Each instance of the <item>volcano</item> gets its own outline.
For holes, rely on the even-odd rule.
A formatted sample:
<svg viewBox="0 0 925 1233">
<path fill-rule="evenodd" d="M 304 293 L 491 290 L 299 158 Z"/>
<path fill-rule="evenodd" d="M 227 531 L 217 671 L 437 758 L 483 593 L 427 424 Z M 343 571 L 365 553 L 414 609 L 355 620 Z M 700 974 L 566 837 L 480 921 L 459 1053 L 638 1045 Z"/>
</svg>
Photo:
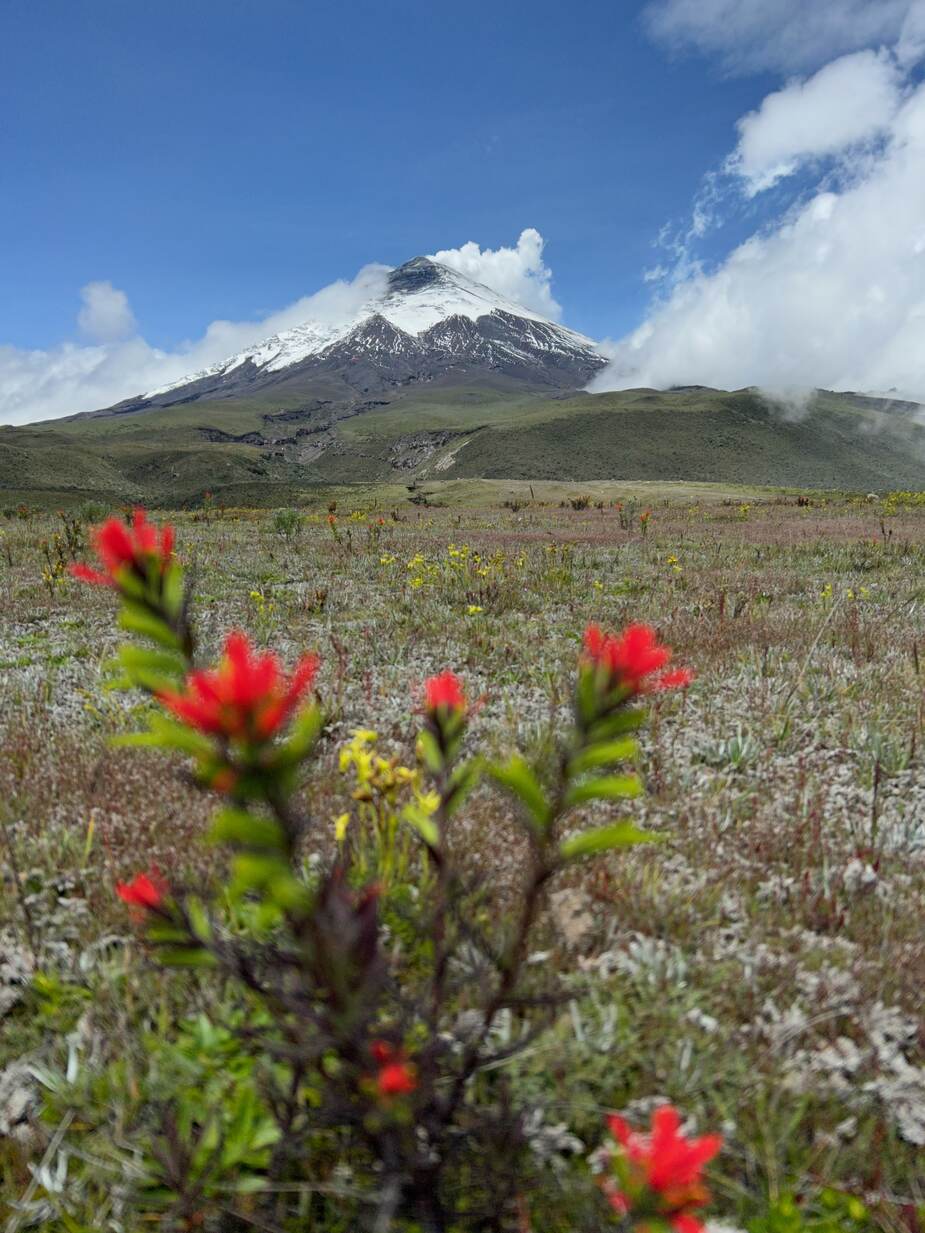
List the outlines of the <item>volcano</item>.
<svg viewBox="0 0 925 1233">
<path fill-rule="evenodd" d="M 103 413 L 123 414 L 213 398 L 251 398 L 262 392 L 272 401 L 273 391 L 290 395 L 294 382 L 309 395 L 314 381 L 325 404 L 342 403 L 345 410 L 356 402 L 406 386 L 431 382 L 477 384 L 480 378 L 501 378 L 508 385 L 534 391 L 572 391 L 582 389 L 606 362 L 590 339 L 509 300 L 463 274 L 426 257 L 417 257 L 390 272 L 384 290 L 345 319 L 333 322 L 308 321 L 281 332 L 210 367 L 120 403 Z"/>
</svg>

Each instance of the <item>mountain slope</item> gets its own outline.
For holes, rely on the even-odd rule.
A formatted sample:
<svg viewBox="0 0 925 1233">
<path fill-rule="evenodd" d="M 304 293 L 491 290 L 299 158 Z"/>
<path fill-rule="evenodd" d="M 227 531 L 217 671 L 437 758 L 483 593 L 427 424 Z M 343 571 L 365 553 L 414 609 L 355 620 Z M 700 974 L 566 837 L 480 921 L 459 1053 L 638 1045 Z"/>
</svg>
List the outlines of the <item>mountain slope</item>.
<svg viewBox="0 0 925 1233">
<path fill-rule="evenodd" d="M 538 480 L 659 480 L 862 490 L 925 489 L 925 431 L 919 421 L 923 408 L 859 395 L 818 392 L 801 418 L 790 417 L 753 390 L 729 392 L 696 388 L 589 394 L 583 388 L 605 362 L 591 341 L 426 258 L 417 258 L 391 272 L 381 293 L 341 320 L 303 323 L 184 380 L 100 411 L 42 424 L 0 429 L 0 484 L 8 504 L 21 500 L 59 503 L 94 495 L 109 500 L 163 505 L 197 503 L 208 490 L 228 504 L 293 502 L 319 485 L 480 478 Z"/>
<path fill-rule="evenodd" d="M 206 369 L 95 414 L 105 416 L 129 414 L 203 399 L 265 396 L 268 402 L 293 395 L 351 406 L 369 395 L 411 384 L 443 379 L 468 381 L 493 372 L 535 389 L 581 389 L 606 363 L 591 340 L 510 301 L 464 275 L 421 256 L 390 272 L 383 293 L 340 321 L 301 323 Z"/>
<path fill-rule="evenodd" d="M 309 498 L 318 487 L 341 483 L 412 483 L 471 478 L 583 481 L 602 480 L 655 480 L 870 491 L 925 488 L 925 431 L 908 412 L 885 402 L 819 392 L 803 419 L 788 421 L 754 391 L 678 390 L 537 397 L 499 381 L 496 388 L 431 385 L 406 387 L 334 422 L 287 418 L 285 411 L 268 420 L 262 404 L 238 400 L 193 402 L 113 419 L 100 418 L 0 430 L 0 489 L 3 503 L 59 504 L 92 496 L 115 503 L 140 501 L 158 506 L 198 504 L 207 489 L 226 504 L 288 504 Z"/>
</svg>

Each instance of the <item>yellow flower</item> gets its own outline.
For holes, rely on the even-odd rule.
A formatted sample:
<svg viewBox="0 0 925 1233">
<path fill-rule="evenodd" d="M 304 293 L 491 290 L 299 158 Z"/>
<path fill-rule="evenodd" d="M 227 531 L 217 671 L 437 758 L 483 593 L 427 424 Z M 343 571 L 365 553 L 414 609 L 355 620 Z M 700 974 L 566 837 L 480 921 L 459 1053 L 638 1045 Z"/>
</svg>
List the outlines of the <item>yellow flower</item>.
<svg viewBox="0 0 925 1233">
<path fill-rule="evenodd" d="M 336 819 L 334 825 L 336 843 L 343 843 L 350 820 L 350 814 L 345 812 Z"/>
<path fill-rule="evenodd" d="M 467 613 L 471 616 L 476 615 L 483 612 L 482 606 L 472 604 L 468 606 Z"/>
<path fill-rule="evenodd" d="M 440 802 L 439 794 L 435 791 L 426 793 L 416 792 L 417 803 L 428 815 L 433 814 L 438 809 Z"/>
</svg>

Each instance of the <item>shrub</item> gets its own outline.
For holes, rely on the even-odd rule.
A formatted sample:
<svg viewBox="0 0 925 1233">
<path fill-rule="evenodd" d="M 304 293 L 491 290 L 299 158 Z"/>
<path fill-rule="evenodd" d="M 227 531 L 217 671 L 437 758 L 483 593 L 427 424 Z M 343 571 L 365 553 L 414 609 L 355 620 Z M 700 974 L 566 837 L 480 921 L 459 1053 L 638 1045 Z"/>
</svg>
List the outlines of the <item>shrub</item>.
<svg viewBox="0 0 925 1233">
<path fill-rule="evenodd" d="M 93 535 L 100 567 L 74 566 L 76 577 L 114 589 L 121 601 L 120 624 L 135 637 L 117 656 L 125 685 L 145 691 L 155 703 L 146 729 L 122 742 L 180 752 L 190 759 L 197 784 L 219 801 L 208 839 L 229 853 L 228 875 L 215 888 L 183 887 L 173 872 L 148 868 L 116 887 L 152 956 L 210 992 L 202 1014 L 144 1042 L 145 1065 L 119 1136 L 130 1158 L 125 1211 L 163 1214 L 182 1227 L 254 1227 L 429 1230 L 562 1227 L 596 1229 L 615 1221 L 641 1227 L 700 1228 L 693 1212 L 707 1199 L 699 1175 L 719 1139 L 684 1140 L 675 1111 L 662 1108 L 648 1137 L 613 1119 L 607 1173 L 599 1178 L 580 1160 L 554 1199 L 525 1134 L 531 1111 L 508 1077 L 507 1064 L 549 1025 L 563 994 L 544 966 L 527 964 L 545 893 L 574 864 L 656 838 L 625 819 L 583 827 L 585 807 L 618 802 L 638 793 L 636 732 L 645 719 L 645 694 L 686 685 L 691 675 L 668 667 L 670 654 L 647 626 L 631 626 L 619 636 L 589 625 L 577 666 L 571 716 L 550 765 L 530 765 L 520 753 L 492 764 L 471 751 L 478 706 L 451 670 L 427 679 L 418 703 L 417 766 L 408 768 L 377 755 L 373 733 L 358 733 L 341 758 L 355 780 L 354 808 L 335 821 L 331 857 L 308 861 L 306 844 L 322 844 L 329 826 L 304 792 L 306 773 L 324 746 L 326 715 L 313 689 L 320 661 L 307 653 L 288 674 L 273 653 L 257 653 L 239 630 L 229 633 L 218 665 L 200 664 L 191 599 L 169 527 L 157 532 L 139 510 L 130 528 L 114 518 Z M 510 797 L 526 846 L 524 877 L 514 902 L 501 911 L 489 880 L 472 876 L 455 850 L 464 806 L 480 780 Z M 83 1128 L 106 1120 L 98 1105 L 80 1109 Z M 114 1087 L 126 1081 L 121 1058 L 108 1077 Z"/>
<path fill-rule="evenodd" d="M 281 508 L 274 512 L 272 523 L 273 529 L 281 538 L 288 541 L 294 537 L 301 525 L 302 519 L 301 513 L 293 508 Z"/>
</svg>

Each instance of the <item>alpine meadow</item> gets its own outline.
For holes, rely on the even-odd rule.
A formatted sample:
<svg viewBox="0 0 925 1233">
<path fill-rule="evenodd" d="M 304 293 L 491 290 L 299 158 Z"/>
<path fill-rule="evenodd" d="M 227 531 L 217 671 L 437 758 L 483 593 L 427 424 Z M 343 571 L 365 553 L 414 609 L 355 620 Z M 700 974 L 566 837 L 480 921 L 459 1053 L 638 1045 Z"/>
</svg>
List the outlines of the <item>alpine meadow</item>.
<svg viewBox="0 0 925 1233">
<path fill-rule="evenodd" d="M 0 200 L 0 749 L 0 1232 L 28 1233 L 925 1233 L 925 231 L 925 0 L 659 0 L 491 5 L 228 3 L 10 2 L 1 13 L 4 193 Z"/>
</svg>

